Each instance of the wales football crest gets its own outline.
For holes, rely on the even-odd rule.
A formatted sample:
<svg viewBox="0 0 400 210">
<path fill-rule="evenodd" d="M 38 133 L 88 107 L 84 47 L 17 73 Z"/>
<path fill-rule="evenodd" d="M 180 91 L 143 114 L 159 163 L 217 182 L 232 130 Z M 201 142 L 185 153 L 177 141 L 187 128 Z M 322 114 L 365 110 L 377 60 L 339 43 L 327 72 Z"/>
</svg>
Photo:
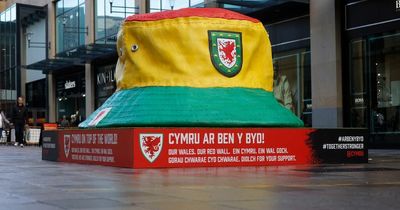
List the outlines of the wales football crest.
<svg viewBox="0 0 400 210">
<path fill-rule="evenodd" d="M 229 77 L 233 77 L 239 73 L 242 67 L 242 43 L 241 32 L 213 31 L 208 31 L 209 44 L 209 48 L 212 62 L 214 66 L 219 72 L 225 76 Z"/>
</svg>

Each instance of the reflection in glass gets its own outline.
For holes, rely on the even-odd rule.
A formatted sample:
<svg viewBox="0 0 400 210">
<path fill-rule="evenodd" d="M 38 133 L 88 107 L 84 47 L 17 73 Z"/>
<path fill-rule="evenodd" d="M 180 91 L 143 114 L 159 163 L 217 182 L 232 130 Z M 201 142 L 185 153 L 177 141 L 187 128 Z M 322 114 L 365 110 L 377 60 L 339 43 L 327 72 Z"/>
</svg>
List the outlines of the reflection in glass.
<svg viewBox="0 0 400 210">
<path fill-rule="evenodd" d="M 70 10 L 64 14 L 61 20 L 63 31 L 63 41 L 62 45 L 64 48 L 64 50 L 74 49 L 72 48 L 79 46 L 79 41 L 80 41 L 79 37 L 79 33 L 77 33 L 77 27 L 79 27 L 79 23 L 78 16 L 79 18 L 78 7 L 74 9 Z"/>
<path fill-rule="evenodd" d="M 310 62 L 311 60 L 310 51 L 302 50 L 295 50 L 297 51 L 292 51 L 274 54 L 274 96 L 283 106 L 290 110 L 302 119 L 306 127 L 312 127 L 312 114 L 311 91 L 311 77 Z"/>
<path fill-rule="evenodd" d="M 365 40 L 353 40 L 350 45 L 350 54 L 351 58 L 350 63 L 350 88 L 351 92 L 350 99 L 350 127 L 367 127 L 367 92 L 365 83 L 366 77 L 364 73 L 365 61 L 365 56 L 364 58 L 365 50 Z"/>
<path fill-rule="evenodd" d="M 16 42 L 17 42 L 16 35 L 16 5 L 14 5 L 1 12 L 0 13 L 0 104 L 2 104 L 2 108 L 7 112 L 5 113 L 10 113 L 10 111 L 15 102 L 16 97 L 17 83 L 17 68 L 16 63 L 17 59 Z"/>
<path fill-rule="evenodd" d="M 275 58 L 274 63 L 274 87 L 273 89 L 274 95 L 277 100 L 281 104 L 286 108 L 296 114 L 295 108 L 298 101 L 295 99 L 295 95 L 298 93 L 296 88 L 298 67 L 298 54 L 294 54 L 292 55 L 284 56 L 277 58 Z"/>
<path fill-rule="evenodd" d="M 58 2 L 57 0 L 56 7 L 56 16 L 58 16 L 64 12 L 64 6 L 63 8 L 64 0 L 59 0 Z"/>
<path fill-rule="evenodd" d="M 69 10 L 78 6 L 78 0 L 64 0 L 64 6 L 63 4 L 64 10 L 64 12 Z"/>
<path fill-rule="evenodd" d="M 79 46 L 85 44 L 85 37 L 88 33 L 87 28 L 85 25 L 85 5 L 84 1 L 72 0 L 66 0 L 57 2 L 56 32 L 56 49 L 57 53 L 64 52 L 62 51 L 70 50 Z"/>
<path fill-rule="evenodd" d="M 374 101 L 373 106 L 371 111 L 373 128 L 373 132 L 400 132 L 400 54 L 398 53 L 400 49 L 400 33 L 395 33 L 369 39 L 370 52 L 369 53 L 370 57 L 369 66 L 371 73 L 371 79 L 373 92 L 372 96 Z"/>
<path fill-rule="evenodd" d="M 123 20 L 127 17 L 131 15 L 139 13 L 139 0 L 133 0 L 129 1 L 123 0 L 115 0 L 111 1 L 107 0 L 96 0 L 95 21 L 95 31 L 96 29 L 95 37 L 96 43 L 102 43 L 107 44 L 116 42 L 117 35 L 120 26 Z"/>
<path fill-rule="evenodd" d="M 79 39 L 79 45 L 81 45 L 85 43 L 85 37 L 88 33 L 88 28 L 85 27 L 85 4 L 81 4 L 80 6 L 79 4 L 78 12 L 75 13 L 75 15 L 79 22 L 77 30 L 78 31 Z"/>
</svg>

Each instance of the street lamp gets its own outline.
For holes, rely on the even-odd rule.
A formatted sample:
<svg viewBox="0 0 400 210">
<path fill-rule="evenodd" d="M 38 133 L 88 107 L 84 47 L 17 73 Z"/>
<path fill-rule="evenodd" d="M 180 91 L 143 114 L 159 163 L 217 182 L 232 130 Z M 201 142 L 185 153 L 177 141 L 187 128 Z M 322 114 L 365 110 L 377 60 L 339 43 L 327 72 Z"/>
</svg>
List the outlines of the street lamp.
<svg viewBox="0 0 400 210">
<path fill-rule="evenodd" d="M 26 35 L 26 38 L 28 42 L 28 48 L 46 48 L 50 49 L 50 44 L 48 44 L 45 42 L 37 42 L 31 41 L 32 39 L 32 37 L 34 33 L 32 32 L 28 32 L 24 35 Z"/>
<path fill-rule="evenodd" d="M 169 0 L 169 5 L 170 3 L 171 10 L 173 10 L 175 4 L 175 0 Z"/>
<path fill-rule="evenodd" d="M 88 26 L 84 27 L 70 27 L 66 26 L 67 23 L 69 18 L 67 16 L 63 16 L 62 20 L 63 28 L 64 32 L 67 33 L 83 33 L 87 35 L 88 35 Z M 71 14 L 70 20 L 71 19 L 73 18 Z"/>
<path fill-rule="evenodd" d="M 113 8 L 126 9 L 133 9 L 135 10 L 140 8 L 136 7 L 127 7 L 126 5 L 124 6 L 113 5 L 114 0 L 109 0 L 110 8 L 110 13 L 120 13 L 124 14 L 127 12 L 123 11 L 117 11 L 113 10 Z"/>
<path fill-rule="evenodd" d="M 63 16 L 62 22 L 63 26 L 65 26 L 67 22 L 67 17 L 65 16 Z"/>
<path fill-rule="evenodd" d="M 113 1 L 114 0 L 109 0 L 110 8 L 110 13 L 112 13 Z"/>
<path fill-rule="evenodd" d="M 33 33 L 34 32 L 27 32 L 26 35 L 28 41 L 28 45 L 30 43 Z"/>
</svg>

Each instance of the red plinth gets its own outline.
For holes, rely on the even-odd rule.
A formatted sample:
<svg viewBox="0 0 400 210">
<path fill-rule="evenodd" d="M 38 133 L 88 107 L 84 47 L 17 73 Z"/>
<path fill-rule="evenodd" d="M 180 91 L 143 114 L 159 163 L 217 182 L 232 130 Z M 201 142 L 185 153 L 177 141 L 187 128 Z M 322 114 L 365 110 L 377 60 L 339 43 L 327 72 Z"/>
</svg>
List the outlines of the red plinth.
<svg viewBox="0 0 400 210">
<path fill-rule="evenodd" d="M 108 129 L 87 129 L 65 130 L 43 131 L 43 144 L 42 159 L 46 160 L 134 168 L 198 167 L 253 166 L 284 165 L 329 163 L 364 163 L 368 161 L 367 138 L 368 136 L 366 130 L 354 129 L 322 129 L 300 128 L 114 128 Z"/>
</svg>

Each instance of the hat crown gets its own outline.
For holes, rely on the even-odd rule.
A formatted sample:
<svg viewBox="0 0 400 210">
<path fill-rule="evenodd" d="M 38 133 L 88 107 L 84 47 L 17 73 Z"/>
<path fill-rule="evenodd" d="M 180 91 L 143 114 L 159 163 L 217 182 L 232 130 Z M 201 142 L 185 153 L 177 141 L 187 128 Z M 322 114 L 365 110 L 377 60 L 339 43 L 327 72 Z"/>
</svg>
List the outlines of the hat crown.
<svg viewBox="0 0 400 210">
<path fill-rule="evenodd" d="M 302 122 L 276 101 L 272 92 L 273 77 L 271 47 L 268 36 L 264 27 L 259 21 L 237 13 L 222 9 L 197 8 L 140 15 L 128 17 L 119 31 L 117 43 L 119 57 L 115 74 L 118 90 L 97 110 L 82 123 L 79 127 L 144 126 L 235 126 L 301 126 Z"/>
<path fill-rule="evenodd" d="M 138 87 L 161 86 L 175 86 L 207 88 L 212 87 L 233 87 L 260 88 L 272 92 L 272 78 L 273 74 L 271 48 L 269 38 L 263 25 L 256 19 L 228 10 L 216 8 L 188 8 L 179 10 L 145 14 L 131 16 L 126 19 L 119 32 L 117 46 L 120 52 L 116 72 L 116 78 L 118 90 Z"/>
</svg>

